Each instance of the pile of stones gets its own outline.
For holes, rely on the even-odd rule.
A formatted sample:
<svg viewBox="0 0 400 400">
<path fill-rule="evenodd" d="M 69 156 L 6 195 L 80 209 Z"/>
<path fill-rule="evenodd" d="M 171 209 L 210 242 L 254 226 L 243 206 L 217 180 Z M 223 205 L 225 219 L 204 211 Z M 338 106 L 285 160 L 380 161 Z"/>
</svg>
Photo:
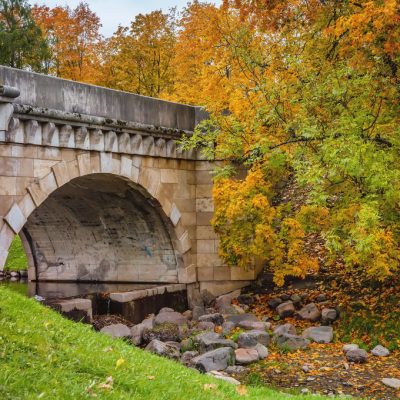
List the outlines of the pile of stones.
<svg viewBox="0 0 400 400">
<path fill-rule="evenodd" d="M 6 270 L 8 271 L 0 271 L 0 281 L 4 280 L 17 281 L 22 280 L 26 280 L 28 276 L 27 270 L 16 271 L 12 271 Z"/>
</svg>

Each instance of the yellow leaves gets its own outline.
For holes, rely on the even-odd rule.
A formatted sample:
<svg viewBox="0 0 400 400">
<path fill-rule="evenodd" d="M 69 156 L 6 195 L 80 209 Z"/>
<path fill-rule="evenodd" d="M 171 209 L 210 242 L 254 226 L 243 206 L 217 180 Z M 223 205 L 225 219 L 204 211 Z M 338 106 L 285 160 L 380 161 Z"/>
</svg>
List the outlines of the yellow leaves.
<svg viewBox="0 0 400 400">
<path fill-rule="evenodd" d="M 147 379 L 150 380 L 155 380 L 155 376 L 147 376 Z"/>
<path fill-rule="evenodd" d="M 203 390 L 208 391 L 217 389 L 217 385 L 215 384 L 204 384 L 203 386 Z"/>
<path fill-rule="evenodd" d="M 242 385 L 237 385 L 236 388 L 236 392 L 241 396 L 247 396 L 248 394 L 246 386 Z"/>
<path fill-rule="evenodd" d="M 107 377 L 105 382 L 98 385 L 98 388 L 104 390 L 111 390 L 113 387 L 113 378 L 114 377 L 111 376 Z"/>
<path fill-rule="evenodd" d="M 116 369 L 121 367 L 122 366 L 126 363 L 126 360 L 122 358 L 119 358 L 116 362 Z"/>
</svg>

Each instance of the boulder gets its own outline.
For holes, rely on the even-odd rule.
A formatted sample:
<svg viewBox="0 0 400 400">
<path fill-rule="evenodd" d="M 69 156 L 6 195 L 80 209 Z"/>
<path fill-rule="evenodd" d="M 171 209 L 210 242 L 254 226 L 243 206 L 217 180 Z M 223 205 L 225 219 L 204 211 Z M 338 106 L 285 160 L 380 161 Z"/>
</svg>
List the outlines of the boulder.
<svg viewBox="0 0 400 400">
<path fill-rule="evenodd" d="M 336 320 L 338 316 L 337 310 L 329 308 L 323 308 L 321 314 L 322 323 L 329 324 L 330 324 Z"/>
<path fill-rule="evenodd" d="M 224 370 L 230 365 L 234 365 L 235 361 L 235 355 L 234 350 L 230 347 L 223 347 L 205 353 L 192 359 L 192 363 L 199 371 L 203 372 L 207 372 L 215 370 L 217 371 Z"/>
<path fill-rule="evenodd" d="M 299 306 L 301 303 L 302 302 L 302 298 L 297 294 L 293 294 L 290 298 L 290 299 L 294 304 L 295 306 Z"/>
<path fill-rule="evenodd" d="M 252 304 L 254 300 L 252 295 L 248 294 L 242 294 L 238 296 L 237 299 L 240 304 L 250 305 Z"/>
<path fill-rule="evenodd" d="M 225 319 L 225 321 L 233 323 L 235 327 L 240 326 L 238 325 L 244 322 L 244 321 L 259 322 L 258 318 L 254 315 L 250 313 L 246 313 L 248 314 L 231 315 L 227 315 Z"/>
<path fill-rule="evenodd" d="M 400 389 L 400 379 L 392 378 L 383 378 L 382 381 L 383 384 L 389 387 L 397 390 Z"/>
<path fill-rule="evenodd" d="M 270 338 L 268 334 L 264 331 L 256 330 L 252 330 L 254 331 L 250 331 L 242 333 L 238 336 L 238 346 L 241 348 L 251 348 L 255 347 L 258 343 L 262 344 L 266 346 L 270 343 Z"/>
<path fill-rule="evenodd" d="M 371 354 L 372 354 L 375 356 L 386 357 L 390 355 L 390 351 L 386 348 L 384 346 L 378 345 L 371 350 Z"/>
<path fill-rule="evenodd" d="M 215 324 L 216 325 L 222 325 L 224 321 L 224 317 L 219 313 L 215 313 L 211 314 L 208 314 L 200 316 L 198 319 L 199 322 L 211 322 Z"/>
<path fill-rule="evenodd" d="M 161 314 L 167 312 L 175 312 L 175 310 L 171 308 L 167 307 L 162 308 L 159 312 L 159 314 Z"/>
<path fill-rule="evenodd" d="M 355 344 L 345 344 L 342 349 L 343 349 L 344 354 L 345 353 L 349 352 L 347 351 L 355 350 L 359 349 L 359 345 Z"/>
<path fill-rule="evenodd" d="M 349 362 L 358 363 L 366 363 L 368 359 L 368 354 L 365 350 L 361 349 L 354 349 L 356 350 L 351 350 L 346 352 L 346 357 Z"/>
<path fill-rule="evenodd" d="M 288 323 L 285 324 L 281 325 L 280 325 L 275 328 L 273 332 L 274 337 L 275 336 L 279 336 L 285 334 L 297 335 L 296 334 L 296 329 L 292 324 Z"/>
<path fill-rule="evenodd" d="M 259 360 L 259 355 L 258 351 L 254 348 L 240 348 L 236 350 L 235 349 L 235 353 L 236 363 L 239 364 L 246 365 L 255 362 Z"/>
<path fill-rule="evenodd" d="M 287 294 L 283 294 L 279 296 L 281 297 L 279 298 L 281 298 L 283 302 L 289 301 L 291 296 Z"/>
<path fill-rule="evenodd" d="M 295 308 L 293 302 L 291 301 L 287 301 L 277 306 L 276 310 L 280 317 L 283 318 L 289 317 L 293 316 L 295 312 Z"/>
<path fill-rule="evenodd" d="M 235 328 L 235 324 L 233 322 L 229 321 L 225 321 L 222 325 L 222 331 L 224 334 L 228 334 Z"/>
<path fill-rule="evenodd" d="M 180 362 L 186 366 L 188 366 L 192 365 L 192 359 L 199 355 L 200 354 L 196 351 L 187 351 L 183 353 Z"/>
<path fill-rule="evenodd" d="M 245 321 L 247 320 L 239 322 L 238 327 L 243 329 L 246 330 L 265 330 L 269 328 L 271 324 L 269 323 L 258 321 Z"/>
<path fill-rule="evenodd" d="M 236 348 L 236 344 L 231 340 L 222 338 L 221 335 L 214 332 L 206 332 L 197 335 L 193 338 L 194 342 L 198 344 L 199 349 L 201 353 L 207 352 L 221 347 L 229 347 Z"/>
<path fill-rule="evenodd" d="M 215 307 L 217 311 L 223 314 L 235 314 L 236 312 L 235 308 L 231 304 L 233 299 L 237 298 L 240 294 L 240 290 L 237 290 L 230 293 L 217 297 L 215 303 Z"/>
<path fill-rule="evenodd" d="M 187 310 L 181 314 L 188 320 L 192 320 L 193 316 L 193 314 L 192 310 Z"/>
<path fill-rule="evenodd" d="M 237 380 L 218 371 L 211 371 L 206 374 L 215 378 L 220 379 L 232 384 L 236 385 L 240 385 L 240 382 Z"/>
<path fill-rule="evenodd" d="M 165 323 L 156 325 L 152 328 L 145 328 L 142 333 L 142 338 L 145 343 L 148 343 L 156 339 L 163 342 L 170 341 L 179 341 L 181 337 L 179 329 L 177 325 L 170 323 Z"/>
<path fill-rule="evenodd" d="M 320 294 L 316 297 L 316 301 L 319 303 L 321 303 L 327 301 L 327 296 L 324 294 Z"/>
<path fill-rule="evenodd" d="M 210 331 L 214 331 L 215 329 L 215 324 L 212 322 L 206 321 L 202 321 L 198 323 L 197 328 L 199 330 Z"/>
<path fill-rule="evenodd" d="M 114 324 L 103 327 L 100 331 L 101 332 L 110 336 L 114 338 L 130 338 L 131 336 L 131 331 L 128 326 L 124 325 L 125 324 L 117 323 L 119 324 Z"/>
<path fill-rule="evenodd" d="M 152 329 L 154 324 L 154 317 L 150 317 L 142 321 L 143 322 L 132 327 L 131 328 L 131 341 L 134 345 L 138 346 L 142 344 L 143 340 L 143 333 L 145 329 Z"/>
<path fill-rule="evenodd" d="M 310 339 L 315 342 L 321 344 L 325 343 L 330 343 L 333 339 L 333 328 L 330 326 L 320 326 L 318 327 L 312 327 L 305 329 L 302 335 L 305 338 Z"/>
<path fill-rule="evenodd" d="M 178 359 L 179 357 L 179 350 L 177 350 L 175 346 L 168 345 L 168 344 L 155 339 L 156 340 L 152 340 L 146 347 L 146 350 L 161 356 L 164 356 L 169 358 Z"/>
<path fill-rule="evenodd" d="M 275 341 L 278 346 L 278 347 L 292 351 L 300 349 L 304 349 L 308 347 L 310 343 L 311 342 L 307 339 L 300 336 L 288 334 L 285 334 L 275 337 Z"/>
<path fill-rule="evenodd" d="M 281 298 L 277 297 L 270 299 L 267 304 L 268 304 L 269 307 L 274 310 L 283 302 Z"/>
<path fill-rule="evenodd" d="M 234 366 L 230 366 L 224 371 L 228 374 L 241 374 L 245 372 L 246 370 L 247 369 L 243 366 L 235 365 Z"/>
<path fill-rule="evenodd" d="M 255 345 L 255 349 L 258 353 L 260 361 L 261 360 L 267 358 L 268 354 L 268 350 L 267 347 L 260 343 L 257 343 L 256 347 Z"/>
<path fill-rule="evenodd" d="M 201 297 L 205 306 L 208 307 L 213 306 L 216 300 L 216 296 L 214 295 L 206 289 L 201 291 Z"/>
<path fill-rule="evenodd" d="M 205 308 L 202 306 L 194 306 L 192 312 L 192 318 L 195 322 L 196 321 L 202 316 L 205 314 L 206 314 Z"/>
<path fill-rule="evenodd" d="M 321 317 L 321 313 L 318 308 L 314 303 L 309 303 L 300 310 L 299 310 L 297 314 L 298 318 L 315 322 L 319 320 Z"/>
<path fill-rule="evenodd" d="M 181 326 L 187 324 L 187 319 L 180 313 L 174 311 L 170 311 L 168 312 L 164 312 L 160 313 L 155 317 L 154 324 L 155 326 L 168 323 L 169 324 L 174 324 L 178 326 Z"/>
</svg>

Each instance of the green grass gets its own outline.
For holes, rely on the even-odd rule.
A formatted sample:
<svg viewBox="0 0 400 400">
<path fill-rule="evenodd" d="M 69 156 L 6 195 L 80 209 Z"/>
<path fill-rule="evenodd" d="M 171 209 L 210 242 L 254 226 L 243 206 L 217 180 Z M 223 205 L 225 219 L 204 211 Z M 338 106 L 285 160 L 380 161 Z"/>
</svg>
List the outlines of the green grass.
<svg viewBox="0 0 400 400">
<path fill-rule="evenodd" d="M 13 271 L 25 270 L 27 269 L 28 263 L 26 255 L 22 245 L 21 238 L 17 235 L 14 239 L 11 245 L 5 267 L 5 270 L 15 270 Z"/>
<path fill-rule="evenodd" d="M 158 399 L 178 400 L 195 399 L 203 400 L 232 399 L 243 399 L 234 386 L 188 369 L 175 362 L 155 356 L 119 340 L 114 340 L 102 334 L 94 332 L 91 327 L 66 320 L 55 312 L 27 298 L 4 287 L 0 287 L 0 399 L 83 399 L 87 398 L 110 399 Z M 246 399 L 309 399 L 317 400 L 323 398 L 316 396 L 300 396 L 285 394 L 266 388 L 255 388 L 249 387 Z M 100 386 L 111 375 L 113 379 L 112 388 L 107 389 Z M 215 384 L 208 390 L 204 385 L 210 383 Z"/>
</svg>

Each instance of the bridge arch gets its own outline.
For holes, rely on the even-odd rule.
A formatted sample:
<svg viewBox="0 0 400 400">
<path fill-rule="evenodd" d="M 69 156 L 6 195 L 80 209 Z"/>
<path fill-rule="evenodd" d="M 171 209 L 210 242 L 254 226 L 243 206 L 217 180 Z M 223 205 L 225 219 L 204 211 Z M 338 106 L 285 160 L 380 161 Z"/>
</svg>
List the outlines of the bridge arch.
<svg viewBox="0 0 400 400">
<path fill-rule="evenodd" d="M 0 230 L 0 243 L 8 249 L 14 235 L 20 233 L 30 262 L 29 278 L 40 280 L 64 280 L 136 282 L 184 282 L 188 280 L 188 266 L 191 262 L 191 240 L 187 229 L 181 221 L 181 214 L 176 204 L 171 202 L 167 195 L 159 170 L 149 167 L 149 161 L 146 157 L 130 156 L 117 156 L 110 153 L 85 152 L 67 161 L 55 162 L 52 166 L 44 169 L 41 177 L 28 185 L 22 199 L 14 203 L 5 218 L 8 223 Z"/>
</svg>

